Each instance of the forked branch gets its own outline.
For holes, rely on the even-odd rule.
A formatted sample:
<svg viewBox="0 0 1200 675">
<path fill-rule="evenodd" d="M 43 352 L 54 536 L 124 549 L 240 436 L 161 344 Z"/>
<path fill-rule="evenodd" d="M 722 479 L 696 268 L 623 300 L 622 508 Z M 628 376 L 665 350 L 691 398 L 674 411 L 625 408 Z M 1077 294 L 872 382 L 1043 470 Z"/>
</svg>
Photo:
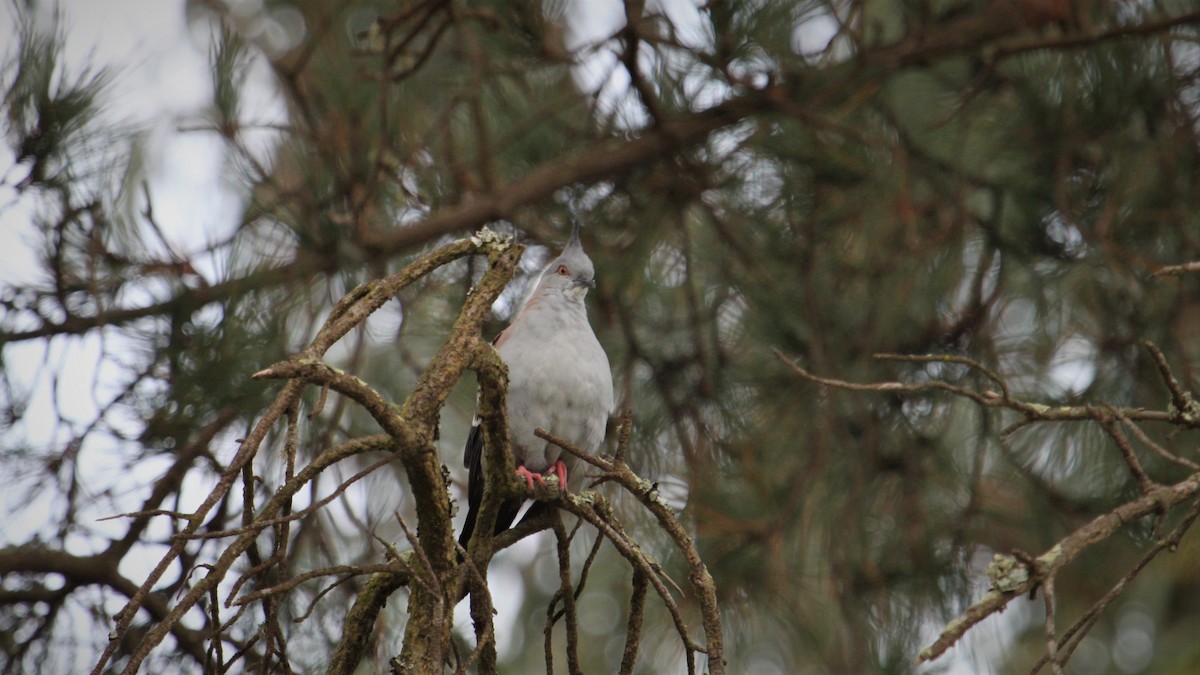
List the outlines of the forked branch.
<svg viewBox="0 0 1200 675">
<path fill-rule="evenodd" d="M 602 471 L 602 477 L 616 483 L 633 496 L 654 516 L 662 530 L 666 532 L 682 555 L 689 568 L 689 580 L 699 602 L 706 645 L 701 646 L 694 643 L 662 579 L 661 568 L 653 561 L 611 521 L 611 510 L 602 498 L 589 503 L 573 499 L 566 502 L 564 508 L 597 527 L 634 566 L 635 581 L 640 577 L 654 587 L 670 611 L 686 650 L 689 673 L 694 672 L 694 652 L 707 653 L 709 672 L 718 675 L 725 672 L 723 637 L 715 584 L 694 543 L 667 503 L 658 492 L 657 485 L 637 475 L 623 460 L 632 424 L 632 415 L 627 412 L 623 417 L 618 433 L 619 437 L 617 455 L 612 458 L 598 457 L 573 446 L 566 440 L 540 429 L 534 431 L 537 435 Z M 624 660 L 631 662 L 635 656 L 627 653 Z M 627 648 L 636 647 L 636 642 L 627 642 Z"/>
</svg>

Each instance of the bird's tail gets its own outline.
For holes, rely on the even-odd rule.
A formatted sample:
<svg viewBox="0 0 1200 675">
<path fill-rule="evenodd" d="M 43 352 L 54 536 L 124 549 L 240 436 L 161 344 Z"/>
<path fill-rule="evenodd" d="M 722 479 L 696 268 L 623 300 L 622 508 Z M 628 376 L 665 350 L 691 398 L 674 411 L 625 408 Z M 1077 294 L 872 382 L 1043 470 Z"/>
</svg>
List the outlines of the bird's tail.
<svg viewBox="0 0 1200 675">
<path fill-rule="evenodd" d="M 523 499 L 519 498 L 505 501 L 500 505 L 493 535 L 498 534 L 509 528 L 515 519 L 524 501 Z M 470 504 L 463 528 L 458 540 L 459 545 L 465 550 L 467 547 L 475 528 L 480 504 Z M 534 512 L 542 502 L 535 502 L 521 522 L 529 517 L 529 514 Z M 459 552 L 459 563 L 463 558 Z"/>
</svg>

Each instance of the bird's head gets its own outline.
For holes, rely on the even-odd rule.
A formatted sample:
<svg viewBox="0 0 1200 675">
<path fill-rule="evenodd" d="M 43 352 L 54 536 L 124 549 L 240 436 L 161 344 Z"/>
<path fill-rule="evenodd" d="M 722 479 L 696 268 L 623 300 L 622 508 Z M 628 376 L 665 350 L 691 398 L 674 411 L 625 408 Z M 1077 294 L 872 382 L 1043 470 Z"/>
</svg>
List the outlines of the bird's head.
<svg viewBox="0 0 1200 675">
<path fill-rule="evenodd" d="M 577 224 L 573 227 L 571 237 L 561 254 L 549 263 L 543 272 L 538 288 L 539 293 L 545 292 L 560 293 L 568 297 L 582 300 L 589 288 L 595 288 L 594 268 L 593 263 L 583 250 L 579 237 L 579 228 Z"/>
</svg>

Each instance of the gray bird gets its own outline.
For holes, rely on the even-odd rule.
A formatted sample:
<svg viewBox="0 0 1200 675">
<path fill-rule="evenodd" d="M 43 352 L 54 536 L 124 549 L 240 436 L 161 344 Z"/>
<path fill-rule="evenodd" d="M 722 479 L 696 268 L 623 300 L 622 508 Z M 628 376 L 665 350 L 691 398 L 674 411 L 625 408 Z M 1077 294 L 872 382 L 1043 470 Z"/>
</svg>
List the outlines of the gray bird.
<svg viewBox="0 0 1200 675">
<path fill-rule="evenodd" d="M 562 449 L 534 435 L 534 430 L 541 427 L 587 452 L 595 452 L 604 440 L 607 420 L 614 407 L 614 394 L 609 362 L 590 325 L 584 301 L 588 289 L 595 286 L 593 264 L 583 250 L 576 226 L 564 251 L 547 266 L 521 312 L 493 343 L 508 369 L 507 418 L 510 445 L 517 465 L 516 473 L 524 478 L 532 490 L 534 482 L 544 483 L 543 476 L 552 473 L 558 477 L 560 489 L 567 490 L 567 470 L 561 458 Z M 468 513 L 458 542 L 465 548 L 473 532 L 484 491 L 483 440 L 479 417 L 475 419 L 465 448 L 465 463 L 468 468 Z M 494 532 L 498 533 L 510 527 L 524 500 L 519 498 L 501 503 Z M 530 515 L 544 507 L 535 502 Z"/>
</svg>

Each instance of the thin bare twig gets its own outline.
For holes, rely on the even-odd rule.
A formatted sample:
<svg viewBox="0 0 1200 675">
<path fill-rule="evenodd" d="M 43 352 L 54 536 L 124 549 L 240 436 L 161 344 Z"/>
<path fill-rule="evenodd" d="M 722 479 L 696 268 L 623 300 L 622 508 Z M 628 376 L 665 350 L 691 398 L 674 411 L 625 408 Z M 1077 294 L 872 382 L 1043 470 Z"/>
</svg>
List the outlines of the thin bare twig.
<svg viewBox="0 0 1200 675">
<path fill-rule="evenodd" d="M 1006 384 L 1002 378 L 992 370 L 975 360 L 965 357 L 947 354 L 910 355 L 887 353 L 878 353 L 873 355 L 874 359 L 891 361 L 925 363 L 949 363 L 967 366 L 982 373 L 998 386 L 1001 392 L 1001 397 L 1006 400 L 1011 398 Z"/>
<path fill-rule="evenodd" d="M 693 641 L 676 603 L 656 572 L 647 555 L 636 545 L 615 529 L 610 522 L 599 514 L 598 509 L 604 502 L 603 497 L 593 494 L 583 493 L 589 498 L 585 500 L 582 495 L 566 495 L 559 506 L 564 509 L 585 520 L 595 527 L 613 543 L 618 552 L 638 570 L 647 577 L 667 609 L 684 646 L 689 675 L 694 675 L 695 670 L 694 652 L 704 653 L 708 650 Z"/>
<path fill-rule="evenodd" d="M 1190 392 L 1185 390 L 1174 376 L 1161 350 L 1149 340 L 1144 340 L 1143 344 L 1152 356 L 1159 371 L 1165 383 L 1171 394 L 1173 412 L 1179 420 L 1194 426 L 1200 421 L 1200 403 L 1194 400 Z"/>
<path fill-rule="evenodd" d="M 603 537 L 596 537 L 594 541 L 588 556 L 585 560 L 578 583 L 575 585 L 574 598 L 578 600 L 585 586 L 591 568 L 598 554 L 604 539 Z M 574 539 L 575 535 L 583 524 L 583 520 L 577 520 L 576 524 L 573 528 L 568 539 L 568 543 Z M 562 617 L 564 610 L 560 610 L 555 615 L 555 621 Z"/>
<path fill-rule="evenodd" d="M 630 675 L 633 671 L 639 649 L 642 626 L 644 615 L 647 581 L 645 576 L 640 572 L 635 570 L 632 581 L 633 589 L 630 601 L 626 631 L 626 640 L 619 671 L 620 675 Z"/>
<path fill-rule="evenodd" d="M 553 527 L 556 537 L 556 546 L 559 569 L 560 587 L 547 607 L 544 631 L 544 648 L 547 673 L 554 673 L 552 641 L 553 628 L 559 616 L 565 616 L 566 626 L 568 672 L 572 675 L 581 675 L 578 656 L 578 630 L 574 588 L 572 587 L 569 542 L 569 538 L 562 523 L 561 518 L 555 517 Z M 562 612 L 556 613 L 556 604 L 561 601 L 563 605 Z"/>
<path fill-rule="evenodd" d="M 689 581 L 699 600 L 705 636 L 706 646 L 702 649 L 691 639 L 681 618 L 673 616 L 682 641 L 689 650 L 686 654 L 690 673 L 695 669 L 691 651 L 707 653 L 709 660 L 708 666 L 711 673 L 724 674 L 723 636 L 716 596 L 715 584 L 693 542 L 658 491 L 656 485 L 638 476 L 624 463 L 597 457 L 574 447 L 565 440 L 541 429 L 536 429 L 535 434 L 600 469 L 632 495 L 652 514 L 682 554 L 689 567 Z M 627 559 L 650 574 L 650 580 L 670 610 L 674 605 L 660 589 L 660 570 L 650 565 L 648 557 L 633 545 L 611 524 L 599 516 L 599 510 L 607 507 L 607 503 L 598 499 L 591 510 L 584 514 L 572 500 L 568 500 L 568 510 L 596 525 L 603 523 L 601 530 Z"/>
<path fill-rule="evenodd" d="M 1045 628 L 1047 655 L 1053 671 L 1055 675 L 1063 675 L 1062 666 L 1058 659 L 1058 648 L 1059 644 L 1055 629 L 1056 622 L 1055 609 L 1057 599 L 1055 589 L 1055 574 L 1050 574 L 1042 581 L 1043 596 L 1046 616 L 1045 621 Z"/>
<path fill-rule="evenodd" d="M 231 604 L 235 606 L 245 605 L 272 596 L 287 592 L 308 581 L 326 576 L 343 575 L 352 576 L 388 572 L 407 574 L 411 572 L 406 566 L 397 565 L 394 561 L 389 563 L 370 565 L 335 565 L 309 571 L 289 578 L 283 582 L 234 599 Z"/>
<path fill-rule="evenodd" d="M 1103 613 L 1154 558 L 1164 550 L 1174 552 L 1183 536 L 1200 516 L 1200 499 L 1198 499 L 1171 534 L 1155 543 L 1132 568 L 1069 629 L 1063 635 L 1059 645 L 1066 645 L 1060 651 L 1061 655 L 1060 662 L 1065 664 L 1091 628 Z M 1049 655 L 1044 655 L 1032 668 L 1030 675 L 1036 675 L 1050 660 Z"/>
<path fill-rule="evenodd" d="M 130 512 L 118 514 L 97 518 L 96 521 L 100 522 L 124 518 L 145 518 L 155 516 L 168 516 L 175 519 L 184 520 L 189 520 L 192 514 L 164 509 L 150 509 L 145 511 Z"/>
<path fill-rule="evenodd" d="M 390 455 L 369 465 L 345 480 L 331 493 L 302 510 L 288 515 L 269 519 L 257 519 L 247 526 L 233 529 L 185 535 L 189 539 L 214 539 L 240 535 L 250 532 L 256 532 L 286 522 L 302 519 L 323 508 L 341 495 L 351 486 L 384 465 L 397 461 L 397 455 Z M 387 446 L 390 438 L 381 434 L 354 439 L 358 442 L 375 445 L 380 450 Z M 186 537 L 181 534 L 175 536 Z"/>
<path fill-rule="evenodd" d="M 814 375 L 776 349 L 772 349 L 775 355 L 801 377 L 825 386 L 849 391 L 916 395 L 939 391 L 945 392 L 971 400 L 983 407 L 1010 409 L 1026 418 L 1019 423 L 1022 427 L 1032 421 L 1090 421 L 1094 416 L 1087 406 L 1053 406 L 1023 401 L 990 391 L 979 392 L 938 380 L 916 383 L 891 382 L 855 383 Z M 1139 408 L 1114 408 L 1130 419 L 1142 421 L 1173 422 L 1172 416 L 1169 412 Z"/>
<path fill-rule="evenodd" d="M 1115 410 L 1106 405 L 1105 409 L 1093 409 L 1096 421 L 1107 434 L 1113 439 L 1135 479 L 1145 495 L 1153 489 L 1158 486 L 1146 473 L 1140 463 L 1132 446 L 1118 424 Z"/>
<path fill-rule="evenodd" d="M 1157 277 L 1162 276 L 1176 276 L 1193 272 L 1200 272 L 1200 260 L 1183 264 L 1162 266 L 1151 275 Z"/>
<path fill-rule="evenodd" d="M 1200 464 L 1179 456 L 1169 451 L 1148 437 L 1144 431 L 1136 424 L 1127 418 L 1121 411 L 1109 408 L 1110 412 L 1114 415 L 1145 445 L 1162 458 L 1192 471 L 1200 471 Z"/>
</svg>

